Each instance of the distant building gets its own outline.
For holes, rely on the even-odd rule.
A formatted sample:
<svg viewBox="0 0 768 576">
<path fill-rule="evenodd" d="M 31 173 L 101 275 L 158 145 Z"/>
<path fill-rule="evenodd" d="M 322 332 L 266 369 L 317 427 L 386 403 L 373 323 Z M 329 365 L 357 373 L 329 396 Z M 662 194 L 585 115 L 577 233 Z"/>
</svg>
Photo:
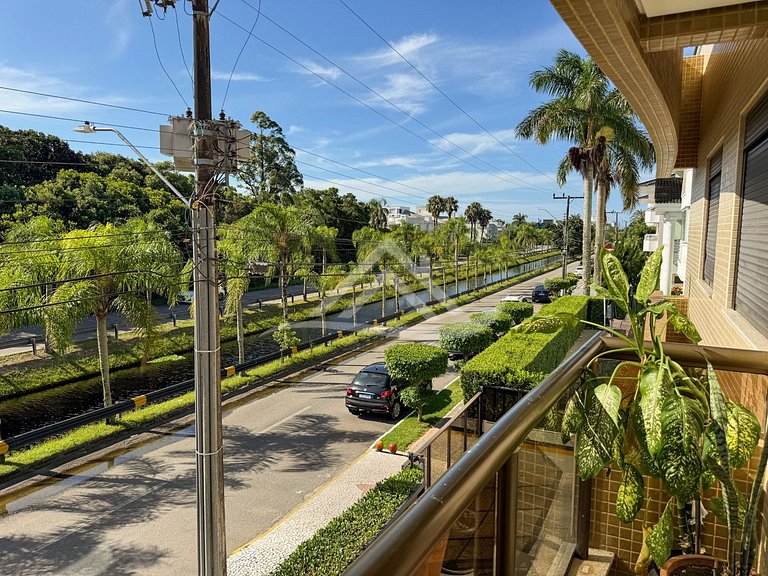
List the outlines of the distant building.
<svg viewBox="0 0 768 576">
<path fill-rule="evenodd" d="M 418 213 L 418 207 L 416 212 L 412 211 L 409 207 L 399 206 L 386 206 L 387 214 L 387 227 L 398 226 L 405 223 L 419 226 L 422 230 L 429 231 L 433 229 L 432 218 L 427 212 L 427 216 Z"/>
</svg>

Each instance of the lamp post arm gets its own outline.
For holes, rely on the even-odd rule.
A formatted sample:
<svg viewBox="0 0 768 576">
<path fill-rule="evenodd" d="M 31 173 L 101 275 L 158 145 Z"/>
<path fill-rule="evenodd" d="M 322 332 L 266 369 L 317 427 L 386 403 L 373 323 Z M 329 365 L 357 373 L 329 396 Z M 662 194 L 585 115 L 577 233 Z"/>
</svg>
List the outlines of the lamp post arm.
<svg viewBox="0 0 768 576">
<path fill-rule="evenodd" d="M 119 131 L 113 128 L 106 128 L 96 127 L 95 131 L 110 131 L 116 134 L 152 171 L 188 208 L 191 204 L 190 199 L 186 198 L 148 159 Z"/>
</svg>

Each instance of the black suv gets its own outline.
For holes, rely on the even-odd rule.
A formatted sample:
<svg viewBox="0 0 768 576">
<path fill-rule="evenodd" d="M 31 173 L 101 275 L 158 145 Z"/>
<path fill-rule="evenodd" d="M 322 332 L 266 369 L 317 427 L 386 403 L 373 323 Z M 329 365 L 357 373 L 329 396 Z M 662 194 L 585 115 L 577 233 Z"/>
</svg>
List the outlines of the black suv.
<svg viewBox="0 0 768 576">
<path fill-rule="evenodd" d="M 364 368 L 359 372 L 346 392 L 345 404 L 350 413 L 355 414 L 366 412 L 386 413 L 393 419 L 398 419 L 401 414 L 402 408 L 399 391 L 395 383 L 390 379 L 385 363 L 375 363 Z"/>
<path fill-rule="evenodd" d="M 552 291 L 546 289 L 544 285 L 540 284 L 541 285 L 536 285 L 532 292 L 531 298 L 532 302 L 537 303 L 547 303 L 551 302 Z"/>
</svg>

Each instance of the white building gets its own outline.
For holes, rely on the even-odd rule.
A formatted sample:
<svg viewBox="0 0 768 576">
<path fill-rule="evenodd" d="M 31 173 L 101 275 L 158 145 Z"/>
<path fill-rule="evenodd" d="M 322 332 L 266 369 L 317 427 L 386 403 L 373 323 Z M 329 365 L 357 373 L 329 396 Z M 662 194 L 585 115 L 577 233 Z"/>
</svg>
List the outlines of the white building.
<svg viewBox="0 0 768 576">
<path fill-rule="evenodd" d="M 660 290 L 665 294 L 670 295 L 676 277 L 684 284 L 687 258 L 687 248 L 689 217 L 691 199 L 692 169 L 677 170 L 672 177 L 656 179 L 640 184 L 640 195 L 647 195 L 648 208 L 645 213 L 645 224 L 656 228 L 656 233 L 645 235 L 643 247 L 644 252 L 654 252 L 659 246 L 664 245 L 660 282 Z"/>
<path fill-rule="evenodd" d="M 422 230 L 429 231 L 433 229 L 432 218 L 428 213 L 424 215 L 417 212 L 412 211 L 409 207 L 399 206 L 387 206 L 387 227 L 389 228 L 403 224 L 413 224 L 419 226 Z"/>
</svg>

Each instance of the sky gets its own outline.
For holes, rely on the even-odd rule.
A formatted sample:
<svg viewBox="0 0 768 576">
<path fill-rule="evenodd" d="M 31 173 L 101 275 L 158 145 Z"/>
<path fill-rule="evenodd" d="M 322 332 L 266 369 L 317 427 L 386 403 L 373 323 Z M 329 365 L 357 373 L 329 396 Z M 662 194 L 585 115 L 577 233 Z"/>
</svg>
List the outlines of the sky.
<svg viewBox="0 0 768 576">
<path fill-rule="evenodd" d="M 504 221 L 521 212 L 531 221 L 563 217 L 566 201 L 552 199 L 552 193 L 581 195 L 581 179 L 573 172 L 563 189 L 556 184 L 553 173 L 570 144 L 556 141 L 544 146 L 514 138 L 514 128 L 527 112 L 546 100 L 527 85 L 530 73 L 549 64 L 559 49 L 585 52 L 547 0 L 484 0 L 480 2 L 433 0 L 375 2 L 365 0 L 220 0 L 210 21 L 213 117 L 222 109 L 249 129 L 251 114 L 260 109 L 281 126 L 308 188 L 336 187 L 361 199 L 382 198 L 390 205 L 415 207 L 434 194 L 457 197 L 461 213 L 470 202 L 478 201 Z M 180 0 L 171 8 L 143 18 L 141 0 L 83 1 L 62 2 L 15 2 L 6 4 L 0 27 L 0 124 L 15 129 L 33 129 L 65 138 L 73 149 L 89 152 L 99 150 L 132 155 L 113 133 L 81 134 L 72 131 L 82 121 L 116 127 L 152 161 L 168 160 L 159 153 L 158 127 L 172 115 L 181 115 L 193 104 L 191 4 Z M 608 202 L 608 210 L 621 210 L 618 192 Z M 573 201 L 572 212 L 581 213 L 581 200 Z M 54 95 L 43 97 L 18 90 Z"/>
</svg>

